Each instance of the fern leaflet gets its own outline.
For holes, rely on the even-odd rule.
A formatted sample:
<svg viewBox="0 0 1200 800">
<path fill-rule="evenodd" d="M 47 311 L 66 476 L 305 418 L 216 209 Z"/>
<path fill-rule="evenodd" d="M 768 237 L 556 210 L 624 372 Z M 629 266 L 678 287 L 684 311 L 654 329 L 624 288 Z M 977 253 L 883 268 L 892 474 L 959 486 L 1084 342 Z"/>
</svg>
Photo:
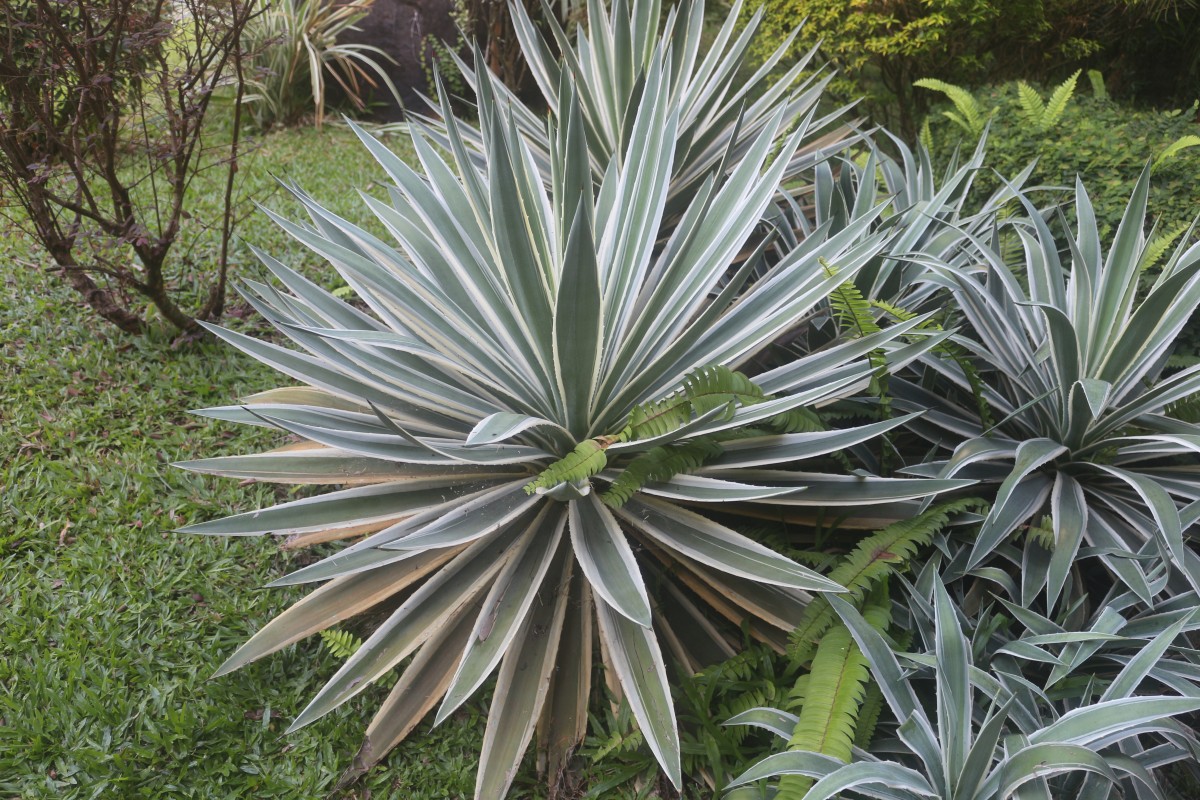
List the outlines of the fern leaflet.
<svg viewBox="0 0 1200 800">
<path fill-rule="evenodd" d="M 1054 90 L 1046 104 L 1045 110 L 1040 121 L 1039 130 L 1043 132 L 1047 131 L 1054 127 L 1063 115 L 1074 93 L 1077 81 L 1081 73 L 1080 69 L 1076 71 Z"/>
<path fill-rule="evenodd" d="M 1040 95 L 1034 88 L 1024 81 L 1018 81 L 1017 86 L 1019 103 L 1021 115 L 1026 122 L 1039 130 L 1046 110 L 1045 105 Z"/>
<path fill-rule="evenodd" d="M 927 78 L 914 81 L 913 85 L 942 93 L 953 103 L 957 112 L 944 111 L 943 114 L 970 135 L 977 138 L 981 135 L 995 109 L 990 113 L 985 114 L 977 99 L 966 89 L 937 79 Z"/>
<path fill-rule="evenodd" d="M 752 405 L 773 399 L 745 375 L 721 365 L 710 365 L 693 370 L 684 377 L 681 387 L 664 398 L 639 405 L 632 410 L 623 428 L 615 434 L 593 437 L 577 444 L 572 452 L 547 467 L 525 486 L 526 493 L 550 489 L 562 483 L 584 481 L 608 467 L 607 449 L 615 443 L 641 440 L 672 433 L 699 416 L 724 408 L 728 417 L 739 407 Z M 675 474 L 695 469 L 721 452 L 719 441 L 769 433 L 823 430 L 824 426 L 814 412 L 807 409 L 795 409 L 766 420 L 758 427 L 745 427 L 652 448 L 631 459 L 601 499 L 614 508 L 624 503 L 647 482 L 667 480 Z"/>
<path fill-rule="evenodd" d="M 846 587 L 849 593 L 844 598 L 859 606 L 864 597 L 874 584 L 903 568 L 914 556 L 918 548 L 929 544 L 935 534 L 946 526 L 953 515 L 979 506 L 980 501 L 972 497 L 936 505 L 914 518 L 894 523 L 859 542 L 853 550 L 828 574 L 829 578 Z M 818 595 L 806 608 L 797 627 L 792 633 L 789 651 L 794 663 L 803 664 L 811 660 L 822 637 L 837 617 L 826 599 Z"/>
<path fill-rule="evenodd" d="M 327 650 L 336 658 L 343 660 L 348 659 L 355 654 L 362 644 L 362 640 L 348 631 L 333 629 L 320 630 L 320 635 Z"/>
<path fill-rule="evenodd" d="M 867 660 L 855 643 L 849 629 L 840 623 L 828 631 L 821 639 L 805 682 L 804 699 L 793 735 L 788 745 L 789 749 L 821 753 L 846 762 L 850 761 L 860 713 L 871 677 Z M 880 582 L 863 612 L 865 618 L 876 630 L 885 631 L 890 623 L 890 599 L 885 582 Z M 812 778 L 790 774 L 781 778 L 776 800 L 800 800 L 812 785 Z"/>
<path fill-rule="evenodd" d="M 531 494 L 540 489 L 548 489 L 559 484 L 588 478 L 602 471 L 608 462 L 605 453 L 606 445 L 596 439 L 588 439 L 577 444 L 573 451 L 563 458 L 551 464 L 534 479 L 524 486 L 526 493 Z"/>
<path fill-rule="evenodd" d="M 693 441 L 655 447 L 636 456 L 611 484 L 610 488 L 600 496 L 603 502 L 612 507 L 620 507 L 648 482 L 668 480 L 676 474 L 697 469 L 707 461 L 721 454 L 722 450 L 720 444 L 708 438 L 701 438 Z"/>
</svg>

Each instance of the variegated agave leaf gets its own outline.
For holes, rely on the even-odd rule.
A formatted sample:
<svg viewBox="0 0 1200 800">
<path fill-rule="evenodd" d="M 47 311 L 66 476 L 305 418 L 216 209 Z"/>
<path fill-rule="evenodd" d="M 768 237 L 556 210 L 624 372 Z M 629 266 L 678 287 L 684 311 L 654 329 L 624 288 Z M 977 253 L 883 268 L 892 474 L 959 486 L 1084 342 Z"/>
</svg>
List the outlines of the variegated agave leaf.
<svg viewBox="0 0 1200 800">
<path fill-rule="evenodd" d="M 731 171 L 752 149 L 764 130 L 773 130 L 778 144 L 798 124 L 806 130 L 784 167 L 782 181 L 789 183 L 803 176 L 812 166 L 860 137 L 844 119 L 847 107 L 826 112 L 816 109 L 830 76 L 814 66 L 815 50 L 787 67 L 783 75 L 773 79 L 795 35 L 789 38 L 747 78 L 746 73 L 751 44 L 760 26 L 763 10 L 759 8 L 739 31 L 742 0 L 738 0 L 711 42 L 705 38 L 705 1 L 687 0 L 663 13 L 661 0 L 616 0 L 609 11 L 602 2 L 588 3 L 587 26 L 581 24 L 572 36 L 560 27 L 553 13 L 544 15 L 551 35 L 548 40 L 521 3 L 509 4 L 523 54 L 548 107 L 562 126 L 563 93 L 569 91 L 577 95 L 588 159 L 579 167 L 588 168 L 599 185 L 614 157 L 626 151 L 634 134 L 634 112 L 644 96 L 652 63 L 663 50 L 670 69 L 665 101 L 678 109 L 671 175 L 668 183 L 665 221 L 674 222 L 711 174 Z M 514 123 L 547 179 L 562 158 L 546 132 L 543 115 L 528 108 L 502 86 L 497 88 L 513 109 Z M 419 124 L 436 141 L 447 146 L 450 138 L 445 128 L 445 102 L 434 104 L 432 116 L 418 116 Z M 481 131 L 459 123 L 459 134 L 478 162 L 488 158 Z M 460 69 L 473 90 L 480 88 L 477 71 L 460 62 Z M 782 112 L 782 125 L 774 119 Z"/>
<path fill-rule="evenodd" d="M 812 591 L 839 591 L 839 586 L 705 515 L 703 509 L 737 503 L 843 505 L 912 499 L 968 483 L 796 473 L 789 466 L 874 436 L 882 427 L 743 437 L 700 473 L 646 485 L 615 513 L 596 494 L 615 478 L 608 472 L 528 493 L 531 478 L 587 440 L 622 430 L 635 406 L 670 395 L 698 366 L 740 367 L 792 326 L 836 285 L 818 266 L 824 258 L 851 275 L 887 245 L 886 234 L 870 233 L 871 215 L 817 241 L 746 286 L 752 264 L 726 282 L 727 269 L 771 201 L 805 133 L 800 129 L 779 140 L 787 112 L 774 113 L 726 177 L 704 179 L 668 242 L 656 242 L 666 206 L 682 109 L 672 94 L 674 67 L 660 46 L 647 67 L 628 138 L 595 190 L 581 103 L 567 80 L 548 131 L 557 156 L 548 175 L 518 130 L 518 114 L 488 78 L 479 86 L 482 162 L 473 157 L 453 119 L 446 126 L 448 161 L 419 129 L 412 136 L 420 173 L 361 130 L 360 135 L 391 180 L 387 200 L 363 200 L 394 241 L 385 242 L 292 189 L 311 217 L 308 225 L 274 217 L 289 233 L 330 262 L 368 310 L 341 301 L 265 254 L 259 254 L 279 284 L 247 283 L 247 300 L 297 347 L 289 348 L 214 327 L 222 338 L 305 385 L 207 413 L 223 419 L 272 426 L 302 438 L 304 447 L 184 465 L 202 471 L 286 482 L 348 484 L 346 489 L 184 529 L 225 535 L 282 533 L 308 541 L 354 538 L 347 547 L 279 582 L 323 584 L 235 652 L 219 671 L 227 672 L 392 597 L 397 606 L 294 721 L 304 727 L 414 656 L 371 726 L 352 775 L 377 763 L 434 705 L 443 720 L 495 672 L 497 683 L 479 764 L 477 797 L 502 797 L 536 730 L 546 764 L 561 766 L 584 733 L 596 640 L 654 755 L 675 785 L 681 782 L 679 743 L 657 626 L 678 658 L 731 647 L 699 606 L 711 600 L 717 612 L 780 647 Z M 699 414 L 671 434 L 683 441 L 751 427 L 797 408 L 822 405 L 858 390 L 873 374 L 863 350 L 881 349 L 902 364 L 925 347 L 894 342 L 906 325 L 751 376 L 769 400 Z M 664 439 L 653 437 L 614 445 L 606 460 L 614 470 Z M 687 625 L 664 618 L 646 574 L 661 576 Z"/>
<path fill-rule="evenodd" d="M 1066 240 L 1071 262 L 1063 263 L 1055 237 L 1038 212 L 1014 225 L 1024 269 L 1020 277 L 1005 262 L 996 235 L 964 239 L 976 262 L 970 266 L 935 265 L 930 280 L 949 289 L 966 325 L 954 341 L 972 354 L 981 384 L 972 385 L 958 364 L 929 354 L 920 358 L 920 379 L 891 381 L 897 407 L 930 411 L 910 427 L 951 454 L 947 461 L 926 468 L 930 475 L 977 477 L 995 485 L 994 503 L 969 558 L 959 565 L 963 572 L 979 567 L 1015 530 L 1030 527 L 1018 601 L 1027 605 L 1044 587 L 1050 608 L 1083 588 L 1065 591 L 1077 557 L 1098 558 L 1118 580 L 1145 602 L 1160 594 L 1200 589 L 1200 560 L 1184 540 L 1195 529 L 1200 491 L 1200 426 L 1169 417 L 1170 404 L 1200 392 L 1200 367 L 1169 373 L 1163 369 L 1179 334 L 1200 305 L 1200 245 L 1180 244 L 1148 292 L 1139 290 L 1148 238 L 1144 231 L 1150 170 L 1140 178 L 1108 253 L 1103 253 L 1088 193 L 1079 183 L 1075 197 L 1078 230 Z"/>
</svg>

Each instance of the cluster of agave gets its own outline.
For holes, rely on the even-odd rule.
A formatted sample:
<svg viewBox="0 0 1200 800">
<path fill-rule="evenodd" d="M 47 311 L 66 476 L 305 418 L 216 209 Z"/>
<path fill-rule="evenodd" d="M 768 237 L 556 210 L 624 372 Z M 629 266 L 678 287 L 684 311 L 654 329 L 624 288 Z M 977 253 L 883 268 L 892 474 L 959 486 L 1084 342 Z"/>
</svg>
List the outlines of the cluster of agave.
<svg viewBox="0 0 1200 800">
<path fill-rule="evenodd" d="M 367 771 L 434 709 L 441 722 L 496 675 L 475 790 L 478 798 L 504 797 L 535 734 L 540 768 L 554 781 L 585 734 L 596 661 L 615 700 L 626 703 L 667 778 L 681 786 L 680 741 L 668 682 L 669 660 L 691 670 L 732 655 L 744 632 L 780 650 L 821 592 L 887 692 L 901 742 L 916 751 L 931 776 L 855 749 L 850 764 L 821 753 L 785 752 L 751 770 L 741 783 L 788 772 L 817 779 L 811 798 L 853 789 L 876 797 L 999 797 L 1045 783 L 1044 758 L 1122 780 L 1096 764 L 1099 749 L 1162 729 L 1147 721 L 1200 708 L 1188 670 L 1163 683 L 1183 697 L 1104 702 L 1080 716 L 1106 733 L 1083 735 L 1071 712 L 1038 728 L 1015 712 L 1025 696 L 975 667 L 947 588 L 973 581 L 1026 606 L 1045 590 L 1048 626 L 1089 599 L 1080 561 L 1097 561 L 1141 604 L 1194 599 L 1200 573 L 1184 538 L 1200 517 L 1199 430 L 1165 411 L 1200 388 L 1200 367 L 1161 377 L 1172 340 L 1200 301 L 1200 249 L 1179 247 L 1139 305 L 1138 281 L 1147 257 L 1144 180 L 1105 262 L 1082 189 L 1067 269 L 1045 216 L 1028 202 L 1018 179 L 980 205 L 968 198 L 984 149 L 937 180 L 924 152 L 889 158 L 833 115 L 817 117 L 822 80 L 802 77 L 808 61 L 767 85 L 787 45 L 747 82 L 738 75 L 758 18 L 738 34 L 735 11 L 701 58 L 702 2 L 661 13 L 658 1 L 616 2 L 609 14 L 596 2 L 575 40 L 553 27 L 558 56 L 516 5 L 522 44 L 550 111 L 544 117 L 526 107 L 483 68 L 463 69 L 476 95 L 477 122 L 462 121 L 440 89 L 433 116 L 410 125 L 415 166 L 356 128 L 389 180 L 387 200 L 362 196 L 387 242 L 290 187 L 310 219 L 274 221 L 335 268 L 357 299 L 341 300 L 262 251 L 257 254 L 278 283 L 245 282 L 243 295 L 295 348 L 213 327 L 221 338 L 299 382 L 201 413 L 218 419 L 272 427 L 301 439 L 274 451 L 183 464 L 197 472 L 342 489 L 186 528 L 196 534 L 288 536 L 291 546 L 346 540 L 343 549 L 272 584 L 321 584 L 238 649 L 218 671 L 223 674 L 379 605 L 383 620 L 294 721 L 293 730 L 315 721 L 404 665 L 346 777 Z M 928 717 L 882 632 L 837 595 L 846 587 L 739 532 L 738 518 L 840 519 L 845 529 L 914 518 L 935 495 L 970 491 L 993 501 L 971 547 L 946 533 L 911 597 L 933 652 L 908 656 L 918 668 L 937 663 L 937 720 Z M 885 473 L 877 448 L 920 453 L 899 477 Z M 1010 718 L 1019 720 L 1026 745 L 992 763 Z M 1132 663 L 1112 681 L 1131 694 L 1150 672 Z M 742 721 L 780 729 L 788 716 L 760 709 Z M 969 792 L 946 782 L 969 766 L 982 776 Z M 1152 634 L 1166 643 L 1196 626 L 1189 618 Z M 989 694 L 994 710 L 973 714 L 973 688 Z M 1144 759 L 1114 768 L 1140 777 Z M 866 160 L 837 154 L 853 144 Z"/>
</svg>

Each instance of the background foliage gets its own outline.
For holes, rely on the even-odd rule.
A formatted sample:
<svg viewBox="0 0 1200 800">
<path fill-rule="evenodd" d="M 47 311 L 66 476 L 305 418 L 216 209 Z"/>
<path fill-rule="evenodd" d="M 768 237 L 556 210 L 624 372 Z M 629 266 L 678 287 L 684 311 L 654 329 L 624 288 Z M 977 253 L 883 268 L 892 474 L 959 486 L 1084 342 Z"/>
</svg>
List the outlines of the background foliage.
<svg viewBox="0 0 1200 800">
<path fill-rule="evenodd" d="M 1101 237 L 1110 237 L 1115 231 L 1128 198 L 1144 167 L 1180 138 L 1200 133 L 1196 105 L 1176 110 L 1137 109 L 1109 98 L 1099 98 L 1080 85 L 1054 128 L 1042 132 L 1029 125 L 1020 113 L 1016 82 L 977 90 L 973 94 L 983 110 L 997 109 L 991 116 L 987 145 L 987 168 L 979 178 L 979 187 L 985 190 L 1000 185 L 999 176 L 1012 176 L 1032 162 L 1037 161 L 1029 183 L 1047 187 L 1048 193 L 1040 196 L 1041 202 L 1064 199 L 1073 188 L 1076 175 L 1084 177 L 1092 194 Z M 1200 148 L 1188 148 L 1162 161 L 1153 171 L 1151 219 L 1157 221 L 1160 232 L 1175 232 L 1191 223 L 1200 209 L 1200 184 L 1194 178 L 1200 171 Z M 976 142 L 936 113 L 931 118 L 935 162 L 944 164 L 957 146 L 973 150 Z M 1050 95 L 1049 89 L 1039 87 L 1043 97 Z"/>
</svg>

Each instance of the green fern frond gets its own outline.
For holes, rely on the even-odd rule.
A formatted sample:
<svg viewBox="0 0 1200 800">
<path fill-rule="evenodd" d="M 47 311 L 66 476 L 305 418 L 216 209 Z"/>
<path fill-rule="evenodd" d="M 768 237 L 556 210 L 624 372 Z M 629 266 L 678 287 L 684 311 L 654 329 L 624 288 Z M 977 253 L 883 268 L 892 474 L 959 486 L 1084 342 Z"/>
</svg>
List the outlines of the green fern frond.
<svg viewBox="0 0 1200 800">
<path fill-rule="evenodd" d="M 1017 86 L 1020 115 L 1026 122 L 1039 130 L 1046 111 L 1046 106 L 1037 90 L 1024 81 L 1018 81 Z"/>
<path fill-rule="evenodd" d="M 754 405 L 772 399 L 748 377 L 723 365 L 709 365 L 692 370 L 683 378 L 680 388 L 664 398 L 641 404 L 632 410 L 624 427 L 615 434 L 595 437 L 579 443 L 571 453 L 548 466 L 523 488 L 530 494 L 569 482 L 582 482 L 608 467 L 607 448 L 616 443 L 642 440 L 671 433 L 699 416 L 724 407 L 727 419 L 739 407 Z M 653 448 L 632 458 L 601 498 L 609 506 L 620 507 L 648 482 L 669 480 L 674 475 L 696 469 L 721 453 L 720 441 L 775 433 L 810 432 L 825 430 L 824 421 L 811 409 L 798 408 L 772 417 L 753 427 L 748 426 Z M 858 294 L 859 300 L 848 299 L 846 307 L 865 314 L 870 320 L 870 308 Z"/>
<path fill-rule="evenodd" d="M 831 568 L 840 557 L 833 554 L 808 550 L 797 550 L 791 549 L 787 551 L 787 555 L 794 560 L 811 568 L 824 572 Z"/>
<path fill-rule="evenodd" d="M 625 428 L 619 436 L 621 441 L 644 439 L 668 433 L 684 425 L 696 415 L 703 414 L 723 405 L 733 410 L 733 405 L 751 405 L 765 400 L 761 389 L 743 374 L 720 365 L 709 365 L 693 370 L 684 377 L 681 389 L 662 399 L 646 403 L 635 407 Z"/>
<path fill-rule="evenodd" d="M 1094 99 L 1101 101 L 1107 101 L 1109 98 L 1106 86 L 1101 72 L 1092 68 L 1086 73 L 1091 86 Z"/>
<path fill-rule="evenodd" d="M 868 685 L 861 705 L 859 709 L 858 720 L 855 731 L 854 746 L 865 749 L 869 747 L 873 738 L 884 704 L 884 697 L 882 691 L 877 684 L 872 681 Z"/>
<path fill-rule="evenodd" d="M 848 589 L 848 594 L 842 597 L 859 606 L 874 584 L 903 569 L 921 547 L 928 545 L 935 534 L 947 525 L 952 515 L 977 507 L 980 502 L 972 497 L 936 505 L 914 518 L 897 522 L 863 539 L 827 576 Z M 808 605 L 791 637 L 790 655 L 795 663 L 804 664 L 811 660 L 822 637 L 837 617 L 826 599 L 818 595 Z"/>
<path fill-rule="evenodd" d="M 1171 369 L 1186 369 L 1195 366 L 1200 365 L 1200 356 L 1192 354 L 1182 353 L 1176 353 L 1167 358 L 1166 366 Z"/>
<path fill-rule="evenodd" d="M 527 494 L 532 494 L 539 489 L 549 489 L 562 483 L 583 480 L 601 472 L 607 464 L 605 452 L 607 445 L 596 439 L 588 439 L 579 443 L 570 454 L 550 465 L 524 487 Z"/>
<path fill-rule="evenodd" d="M 1188 228 L 1188 224 L 1180 224 L 1171 230 L 1154 236 L 1147 245 L 1139 264 L 1139 269 L 1143 271 L 1154 268 L 1179 238 Z M 1196 139 L 1200 144 L 1200 136 Z"/>
<path fill-rule="evenodd" d="M 857 712 L 865 696 L 865 685 L 870 676 L 866 659 L 856 645 L 848 628 L 840 625 L 825 633 L 817 650 L 806 683 L 805 697 L 788 749 L 818 752 L 848 762 L 851 756 Z M 784 775 L 779 782 L 776 800 L 801 800 L 813 783 L 812 778 L 798 775 Z"/>
<path fill-rule="evenodd" d="M 933 152 L 935 143 L 930 125 L 929 119 L 927 116 L 923 122 L 919 134 L 919 142 L 928 152 Z"/>
<path fill-rule="evenodd" d="M 958 113 L 943 112 L 946 117 L 950 119 L 975 138 L 981 135 L 990 115 L 985 113 L 975 97 L 966 89 L 937 79 L 926 78 L 915 81 L 913 85 L 942 93 L 952 102 Z"/>
<path fill-rule="evenodd" d="M 837 287 L 829 296 L 830 307 L 840 329 L 848 333 L 856 339 L 881 331 L 872 313 L 872 305 L 853 282 L 846 282 Z M 880 418 L 890 418 L 890 397 L 887 390 L 887 364 L 884 352 L 878 348 L 867 355 L 868 361 L 876 370 L 868 390 L 878 398 Z M 818 259 L 826 275 L 832 277 L 838 272 L 823 259 Z M 880 461 L 887 459 L 885 454 Z"/>
<path fill-rule="evenodd" d="M 615 434 L 595 437 L 579 443 L 570 454 L 551 464 L 524 487 L 527 493 L 549 489 L 562 483 L 583 481 L 602 471 L 609 464 L 605 450 L 614 443 L 640 440 L 671 433 L 699 416 L 724 407 L 730 416 L 738 407 L 757 404 L 770 399 L 760 387 L 743 374 L 722 365 L 709 365 L 692 370 L 683 379 L 680 388 L 664 398 L 639 405 L 632 410 L 624 427 Z M 719 452 L 718 440 L 758 434 L 758 430 L 745 428 L 727 432 L 702 444 L 697 441 L 652 449 L 633 460 L 605 496 L 610 505 L 620 506 L 646 482 L 667 479 L 674 474 L 696 468 Z M 777 432 L 822 430 L 820 419 L 810 410 L 799 409 L 772 417 L 763 424 L 766 430 Z"/>
<path fill-rule="evenodd" d="M 613 482 L 608 490 L 599 496 L 606 505 L 614 508 L 622 506 L 647 483 L 668 480 L 676 474 L 693 471 L 724 452 L 719 443 L 709 438 L 701 438 L 691 441 L 655 447 L 640 454 L 631 461 Z"/>
<path fill-rule="evenodd" d="M 871 312 L 872 305 L 851 280 L 838 286 L 829 296 L 830 307 L 841 328 L 850 331 L 857 337 L 863 337 L 869 334 L 878 333 L 880 329 Z M 827 277 L 836 276 L 836 269 L 828 264 L 824 259 L 819 259 Z"/>
<path fill-rule="evenodd" d="M 1046 104 L 1044 113 L 1037 128 L 1044 132 L 1049 130 L 1055 126 L 1061 118 L 1067 107 L 1074 93 L 1081 71 L 1077 70 L 1054 90 Z"/>
<path fill-rule="evenodd" d="M 692 403 L 694 412 L 698 414 L 705 413 L 715 407 L 735 400 L 745 406 L 764 400 L 763 390 L 745 375 L 722 365 L 710 365 L 695 369 L 686 375 L 683 381 L 684 396 Z"/>
<path fill-rule="evenodd" d="M 355 654 L 362 644 L 362 640 L 348 631 L 333 629 L 326 629 L 319 632 L 323 642 L 328 651 L 336 658 L 340 660 L 346 660 Z"/>
<path fill-rule="evenodd" d="M 906 322 L 911 320 L 917 316 L 915 313 L 885 301 L 872 299 L 869 302 L 872 308 L 879 309 L 899 322 Z M 918 330 L 924 330 L 929 326 L 933 325 L 940 330 L 940 325 L 931 320 L 919 326 Z"/>
<path fill-rule="evenodd" d="M 1200 394 L 1195 394 L 1177 401 L 1166 408 L 1166 414 L 1171 417 L 1182 421 L 1194 424 L 1200 424 Z"/>
<path fill-rule="evenodd" d="M 809 433 L 825 431 L 827 427 L 820 415 L 811 409 L 801 407 L 774 416 L 764 421 L 764 425 L 774 433 Z"/>
<path fill-rule="evenodd" d="M 1027 529 L 1026 534 L 1028 540 L 1037 542 L 1048 550 L 1053 550 L 1056 543 L 1056 539 L 1054 525 L 1052 517 L 1048 516 L 1043 516 L 1038 522 L 1030 524 Z"/>
<path fill-rule="evenodd" d="M 1165 148 L 1155 159 L 1151 168 L 1152 172 L 1158 168 L 1162 163 L 1176 155 L 1183 150 L 1191 147 L 1200 146 L 1200 136 L 1194 135 L 1186 135 L 1179 138 Z"/>
<path fill-rule="evenodd" d="M 844 624 L 837 624 L 822 636 L 805 683 L 804 696 L 797 724 L 788 745 L 789 749 L 817 752 L 849 763 L 856 735 L 858 720 L 871 676 L 867 661 L 855 643 L 849 629 Z M 865 620 L 878 630 L 885 631 L 890 623 L 890 601 L 886 585 L 880 584 L 864 611 Z M 780 781 L 777 800 L 800 800 L 812 785 L 812 779 L 802 776 L 785 776 Z"/>
</svg>

